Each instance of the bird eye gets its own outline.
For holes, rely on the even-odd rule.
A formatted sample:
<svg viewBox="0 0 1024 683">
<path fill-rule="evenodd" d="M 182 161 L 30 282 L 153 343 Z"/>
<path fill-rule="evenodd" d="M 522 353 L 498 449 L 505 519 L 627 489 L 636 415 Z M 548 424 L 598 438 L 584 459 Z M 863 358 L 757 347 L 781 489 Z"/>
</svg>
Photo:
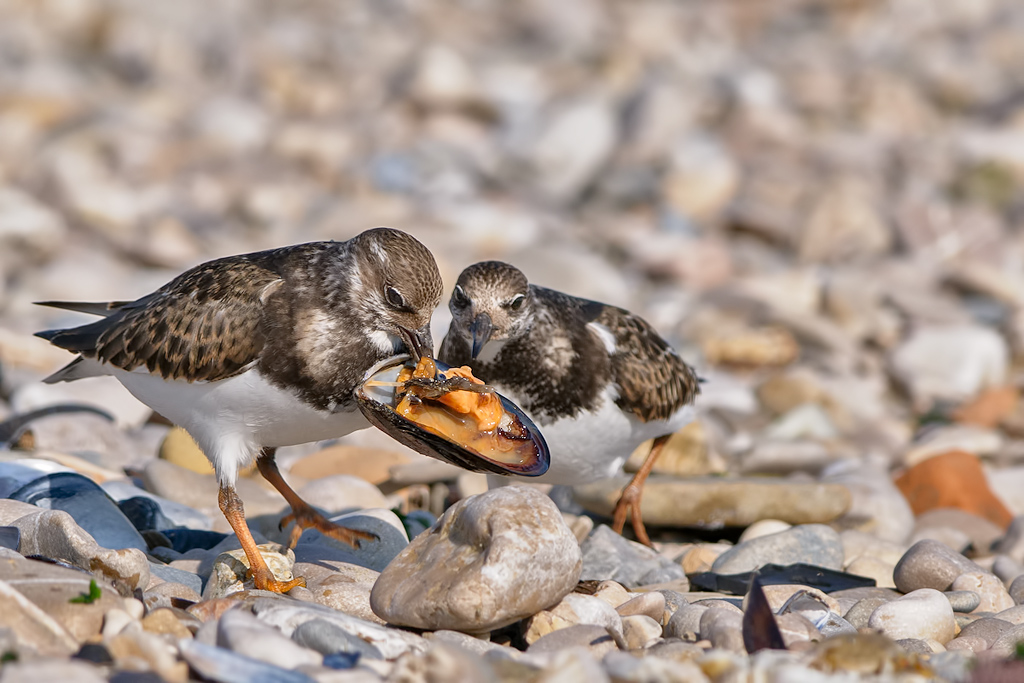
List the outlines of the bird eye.
<svg viewBox="0 0 1024 683">
<path fill-rule="evenodd" d="M 469 299 L 460 285 L 456 285 L 453 291 L 452 299 L 452 303 L 458 307 L 464 307 L 469 304 Z"/>
<path fill-rule="evenodd" d="M 507 306 L 510 310 L 515 311 L 519 310 L 522 306 L 525 300 L 525 295 L 520 294 L 517 295 L 508 302 Z"/>
<path fill-rule="evenodd" d="M 396 309 L 402 309 L 406 308 L 406 304 L 404 298 L 398 291 L 398 290 L 391 286 L 386 286 L 384 291 L 386 300 L 389 305 Z"/>
</svg>

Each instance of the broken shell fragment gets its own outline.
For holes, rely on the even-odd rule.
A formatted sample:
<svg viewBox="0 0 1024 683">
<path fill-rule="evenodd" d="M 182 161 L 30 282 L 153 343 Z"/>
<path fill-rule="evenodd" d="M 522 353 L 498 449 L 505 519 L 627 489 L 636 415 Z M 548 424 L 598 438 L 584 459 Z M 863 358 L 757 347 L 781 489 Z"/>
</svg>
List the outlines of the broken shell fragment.
<svg viewBox="0 0 1024 683">
<path fill-rule="evenodd" d="M 474 377 L 468 368 L 453 368 L 427 357 L 414 367 L 409 356 L 399 355 L 382 361 L 368 371 L 356 393 L 359 408 L 369 422 L 401 443 L 423 454 L 440 459 L 468 470 L 508 475 L 539 476 L 547 471 L 550 458 L 546 442 L 538 429 L 519 407 Z"/>
</svg>

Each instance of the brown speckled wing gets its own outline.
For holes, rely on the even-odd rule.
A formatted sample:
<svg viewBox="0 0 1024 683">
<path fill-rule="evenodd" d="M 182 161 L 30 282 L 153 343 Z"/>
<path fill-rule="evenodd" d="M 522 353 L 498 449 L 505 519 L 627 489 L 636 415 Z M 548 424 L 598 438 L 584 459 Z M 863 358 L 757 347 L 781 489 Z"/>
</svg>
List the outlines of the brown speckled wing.
<svg viewBox="0 0 1024 683">
<path fill-rule="evenodd" d="M 697 375 L 668 345 L 646 321 L 622 309 L 606 305 L 593 321 L 609 329 L 615 340 L 616 349 L 611 358 L 613 378 L 619 388 L 620 395 L 616 402 L 620 408 L 631 412 L 644 422 L 667 419 L 683 406 L 693 402 L 699 391 Z"/>
<path fill-rule="evenodd" d="M 56 345 L 129 371 L 143 366 L 152 374 L 168 379 L 183 379 L 188 381 L 217 380 L 230 377 L 258 358 L 264 343 L 263 320 L 263 302 L 281 283 L 280 275 L 256 263 L 248 255 L 216 260 L 188 271 L 150 295 L 118 306 L 104 319 L 84 326 L 40 334 Z"/>
</svg>

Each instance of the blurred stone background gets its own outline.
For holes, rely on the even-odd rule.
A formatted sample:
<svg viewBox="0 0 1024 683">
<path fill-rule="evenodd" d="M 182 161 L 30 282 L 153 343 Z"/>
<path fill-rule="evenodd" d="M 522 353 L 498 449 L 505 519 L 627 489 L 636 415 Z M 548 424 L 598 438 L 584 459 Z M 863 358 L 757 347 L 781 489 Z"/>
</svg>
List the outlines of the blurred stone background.
<svg viewBox="0 0 1024 683">
<path fill-rule="evenodd" d="M 449 289 L 461 268 L 484 257 L 510 260 L 535 282 L 631 308 L 645 316 L 707 377 L 694 472 L 818 472 L 835 463 L 874 464 L 884 473 L 929 453 L 960 449 L 1007 469 L 1000 488 L 1010 511 L 1024 512 L 1014 464 L 1024 456 L 1024 415 L 1016 406 L 1024 295 L 1021 173 L 1024 168 L 1024 7 L 1011 0 L 690 1 L 436 2 L 155 2 L 3 0 L 0 7 L 0 358 L 3 414 L 35 404 L 39 379 L 68 358 L 28 335 L 38 329 L 81 321 L 81 316 L 34 307 L 34 299 L 133 299 L 188 267 L 218 256 L 316 239 L 345 239 L 371 226 L 388 225 L 412 232 L 434 251 Z M 981 399 L 981 417 L 952 408 Z M 436 341 L 447 327 L 446 309 L 435 316 Z"/>
</svg>

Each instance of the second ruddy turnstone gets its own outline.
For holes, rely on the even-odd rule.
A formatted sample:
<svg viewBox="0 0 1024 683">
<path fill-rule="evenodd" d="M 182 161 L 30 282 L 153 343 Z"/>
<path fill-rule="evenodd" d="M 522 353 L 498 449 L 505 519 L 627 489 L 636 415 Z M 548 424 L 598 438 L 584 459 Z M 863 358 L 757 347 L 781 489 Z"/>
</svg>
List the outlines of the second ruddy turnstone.
<svg viewBox="0 0 1024 683">
<path fill-rule="evenodd" d="M 640 512 L 642 486 L 669 436 L 695 419 L 693 403 L 699 391 L 697 375 L 644 320 L 626 310 L 530 284 L 522 272 L 505 262 L 489 261 L 471 265 L 460 274 L 449 304 L 453 319 L 440 348 L 439 359 L 452 366 L 469 365 L 475 374 L 517 403 L 542 430 L 551 452 L 550 470 L 535 481 L 574 485 L 595 481 L 615 475 L 635 448 L 648 439 L 655 439 L 648 458 L 618 499 L 614 515 L 614 528 L 621 533 L 628 511 L 638 540 L 650 545 Z"/>
<path fill-rule="evenodd" d="M 45 380 L 50 383 L 113 374 L 133 395 L 169 420 L 187 430 L 214 466 L 220 486 L 219 504 L 247 555 L 256 588 L 282 592 L 304 583 L 300 577 L 286 583 L 275 579 L 259 552 L 245 521 L 242 503 L 234 488 L 239 469 L 255 459 L 260 473 L 279 490 L 293 510 L 281 523 L 295 521 L 290 543 L 293 547 L 303 529 L 312 527 L 354 546 L 374 535 L 334 525 L 309 506 L 284 481 L 274 461 L 277 447 L 335 438 L 369 425 L 357 408 L 354 392 L 367 370 L 380 361 L 401 352 L 428 356 L 433 350 L 429 322 L 442 294 L 442 282 L 432 254 L 408 233 L 379 227 L 344 242 L 316 242 L 212 260 L 189 270 L 151 294 L 130 302 L 92 303 L 43 302 L 49 306 L 104 316 L 100 321 L 74 328 L 46 331 L 37 335 L 80 356 Z"/>
</svg>

